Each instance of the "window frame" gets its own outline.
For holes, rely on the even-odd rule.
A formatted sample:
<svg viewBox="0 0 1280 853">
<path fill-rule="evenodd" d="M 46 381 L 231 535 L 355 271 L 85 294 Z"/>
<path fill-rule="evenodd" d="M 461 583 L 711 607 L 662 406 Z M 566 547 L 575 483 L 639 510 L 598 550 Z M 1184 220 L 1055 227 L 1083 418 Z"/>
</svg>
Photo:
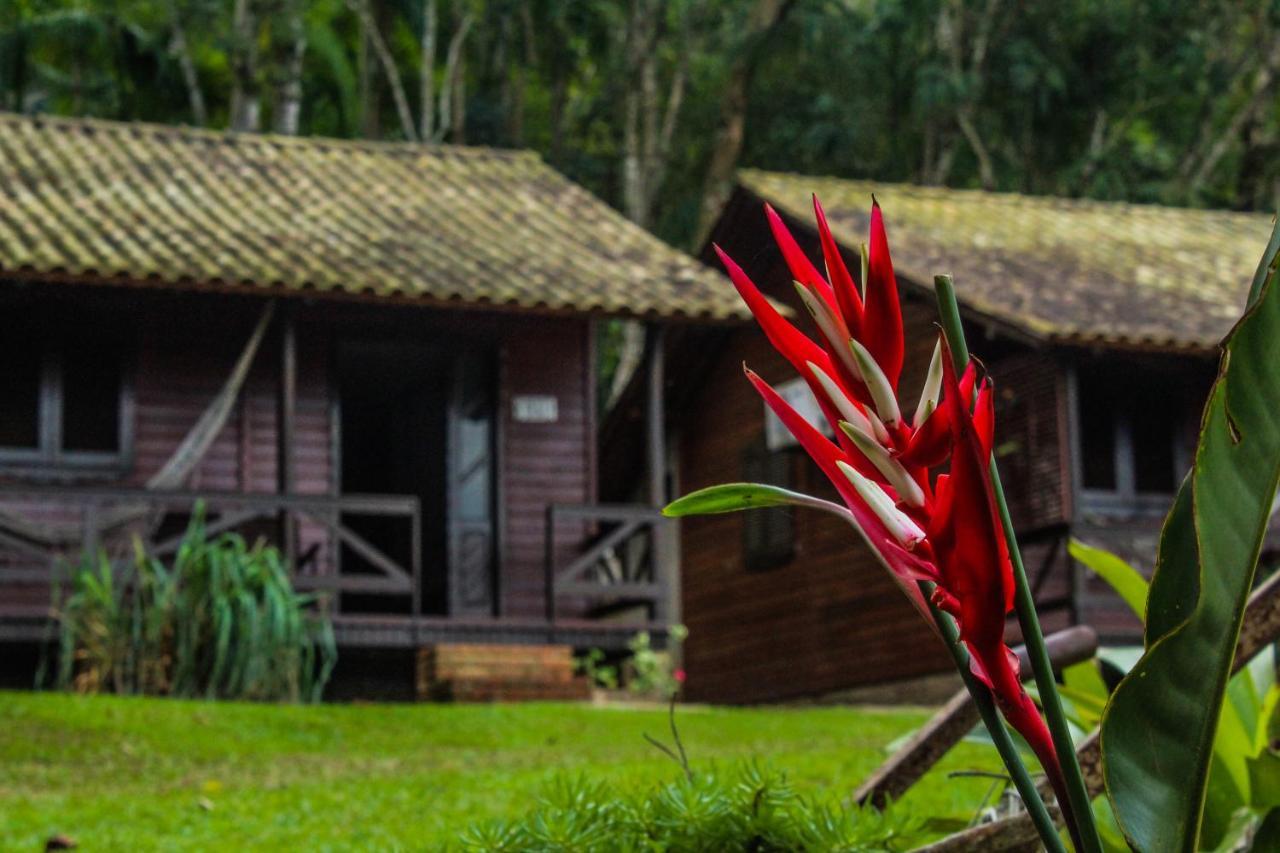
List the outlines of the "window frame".
<svg viewBox="0 0 1280 853">
<path fill-rule="evenodd" d="M 119 449 L 114 452 L 104 451 L 66 450 L 62 447 L 63 439 L 64 359 L 61 341 L 46 342 L 41 354 L 37 414 L 37 446 L 33 448 L 0 446 L 0 470 L 7 474 L 44 475 L 66 473 L 88 473 L 117 474 L 131 469 L 134 456 L 135 365 L 131 352 L 121 352 L 120 390 L 117 408 L 117 432 Z"/>
<path fill-rule="evenodd" d="M 743 527 L 741 535 L 742 565 L 748 573 L 768 572 L 779 569 L 794 562 L 797 552 L 797 531 L 795 514 L 791 507 L 781 506 L 754 510 L 749 513 L 742 513 Z M 763 430 L 760 436 L 743 450 L 739 459 L 744 481 L 764 483 L 790 489 L 796 488 L 796 465 L 798 450 L 793 445 L 769 449 Z M 753 542 L 754 532 L 773 522 L 767 513 L 786 517 L 786 542 L 771 542 L 769 536 L 762 534 L 760 542 Z M 781 478 L 769 476 L 770 463 L 779 465 L 779 470 L 785 471 L 785 483 L 773 482 Z M 760 475 L 754 475 L 755 466 L 759 466 Z"/>
<path fill-rule="evenodd" d="M 1115 489 L 1086 487 L 1084 479 L 1084 455 L 1079 371 L 1075 365 L 1068 370 L 1068 413 L 1070 428 L 1071 472 L 1080 508 L 1084 511 L 1115 515 L 1122 514 L 1161 515 L 1167 512 L 1182 476 L 1190 467 L 1192 460 L 1186 450 L 1186 419 L 1181 417 L 1170 439 L 1173 445 L 1173 490 L 1166 492 L 1138 491 L 1136 483 L 1137 469 L 1131 414 L 1123 409 L 1116 410 L 1112 423 L 1113 429 L 1112 447 Z"/>
</svg>

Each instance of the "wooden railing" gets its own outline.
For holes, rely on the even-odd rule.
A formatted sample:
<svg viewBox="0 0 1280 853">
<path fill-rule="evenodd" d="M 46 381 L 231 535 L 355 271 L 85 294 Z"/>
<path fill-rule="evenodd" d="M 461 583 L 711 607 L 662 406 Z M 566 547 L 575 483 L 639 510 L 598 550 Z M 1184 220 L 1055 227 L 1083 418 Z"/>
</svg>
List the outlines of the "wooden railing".
<svg viewBox="0 0 1280 853">
<path fill-rule="evenodd" d="M 631 602 L 647 606 L 651 615 L 649 621 L 664 622 L 672 570 L 664 536 L 670 532 L 669 522 L 658 509 L 642 505 L 620 504 L 594 505 L 549 505 L 546 512 L 544 578 L 547 621 L 554 626 L 557 619 L 559 598 L 572 597 L 596 602 Z M 564 522 L 580 522 L 582 527 L 596 529 L 585 549 L 563 562 L 557 542 L 557 526 Z M 579 529 L 574 538 L 582 537 Z"/>
<path fill-rule="evenodd" d="M 132 488 L 92 488 L 49 485 L 0 485 L 0 508 L 17 503 L 69 506 L 79 512 L 79 536 L 52 545 L 20 530 L 10 529 L 0 518 L 0 545 L 44 565 L 37 569 L 7 568 L 0 575 L 8 581 L 52 581 L 57 566 L 101 545 L 118 542 L 127 546 L 135 535 L 143 539 L 149 553 L 161 557 L 173 554 L 179 547 L 185 534 L 178 532 L 159 539 L 160 522 L 167 513 L 192 513 L 197 505 L 205 507 L 207 535 L 244 528 L 256 522 L 271 522 L 277 532 L 275 538 L 293 566 L 306 566 L 314 555 L 298 555 L 296 536 L 304 522 L 326 532 L 334 549 L 344 545 L 373 571 L 366 573 L 339 572 L 337 559 L 327 567 L 330 571 L 295 574 L 295 585 L 300 589 L 405 596 L 410 597 L 413 616 L 421 614 L 421 516 L 418 498 L 404 495 L 299 495 L 198 491 L 156 491 Z M 350 516 L 402 517 L 406 525 L 408 566 L 392 558 L 349 526 Z"/>
</svg>

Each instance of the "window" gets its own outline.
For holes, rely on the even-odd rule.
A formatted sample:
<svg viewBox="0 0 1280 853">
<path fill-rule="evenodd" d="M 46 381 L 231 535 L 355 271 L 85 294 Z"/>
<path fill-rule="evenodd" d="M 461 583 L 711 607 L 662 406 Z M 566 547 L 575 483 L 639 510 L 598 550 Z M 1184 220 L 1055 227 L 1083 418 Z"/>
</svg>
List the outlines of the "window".
<svg viewBox="0 0 1280 853">
<path fill-rule="evenodd" d="M 751 511 L 742 515 L 744 527 L 743 553 L 745 566 L 748 571 L 762 571 L 777 568 L 790 562 L 794 554 L 794 517 L 790 507 L 778 507 Z M 769 450 L 763 439 L 747 450 L 743 457 L 743 481 L 748 482 L 764 483 L 785 488 L 793 488 L 794 452 L 789 450 Z"/>
<path fill-rule="evenodd" d="M 1190 461 L 1189 426 L 1196 404 L 1189 389 L 1199 384 L 1192 378 L 1126 364 L 1094 364 L 1077 372 L 1076 386 L 1080 485 L 1089 503 L 1096 507 L 1129 507 L 1149 503 L 1153 509 L 1167 509 L 1167 497 L 1173 494 Z"/>
<path fill-rule="evenodd" d="M 1081 389 L 1079 400 L 1079 417 L 1082 455 L 1081 462 L 1084 488 L 1108 491 L 1115 491 L 1117 485 L 1115 452 L 1116 424 L 1114 403 L 1109 394 L 1100 393 L 1098 387 L 1091 385 Z"/>
<path fill-rule="evenodd" d="M 120 344 L 79 335 L 52 343 L 21 335 L 6 335 L 0 345 L 0 355 L 6 368 L 0 372 L 0 462 L 11 467 L 118 467 L 127 456 L 129 423 L 126 414 L 129 397 L 125 373 L 125 362 Z"/>
<path fill-rule="evenodd" d="M 40 409 L 43 360 L 39 349 L 24 340 L 6 337 L 0 345 L 4 366 L 0 373 L 0 447 L 38 450 L 40 437 Z"/>
</svg>

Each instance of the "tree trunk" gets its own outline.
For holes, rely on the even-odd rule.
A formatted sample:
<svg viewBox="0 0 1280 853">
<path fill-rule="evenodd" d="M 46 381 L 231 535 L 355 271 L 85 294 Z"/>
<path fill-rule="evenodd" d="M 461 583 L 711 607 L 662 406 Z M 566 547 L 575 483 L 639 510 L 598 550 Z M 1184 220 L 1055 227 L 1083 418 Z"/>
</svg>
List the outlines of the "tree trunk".
<svg viewBox="0 0 1280 853">
<path fill-rule="evenodd" d="M 233 36 L 230 60 L 233 82 L 230 110 L 230 126 L 232 130 L 251 132 L 259 129 L 260 119 L 260 89 L 257 77 L 257 14 L 252 0 L 236 0 L 233 13 Z"/>
<path fill-rule="evenodd" d="M 617 360 L 605 401 L 604 411 L 609 411 L 618 400 L 643 361 L 645 350 L 645 328 L 643 323 L 633 320 L 619 320 L 621 336 Z"/>
<path fill-rule="evenodd" d="M 974 122 L 972 104 L 965 104 L 957 112 L 956 119 L 961 131 L 978 161 L 980 183 L 983 189 L 989 191 L 996 189 L 996 180 L 992 161 L 989 151 L 979 135 Z"/>
<path fill-rule="evenodd" d="M 381 138 L 381 103 L 379 93 L 374 82 L 374 67 L 371 55 L 370 39 L 365 19 L 359 16 L 357 58 L 359 126 L 361 137 L 369 139 Z"/>
<path fill-rule="evenodd" d="M 171 0 L 167 5 L 171 24 L 171 40 L 169 50 L 177 62 L 187 93 L 192 122 L 196 126 L 206 126 L 208 122 L 206 103 L 195 65 L 185 33 L 185 29 L 177 5 Z"/>
<path fill-rule="evenodd" d="M 450 141 L 454 144 L 466 144 L 466 58 L 465 53 L 460 56 L 451 76 L 452 96 L 450 130 Z"/>
<path fill-rule="evenodd" d="M 689 41 L 686 22 L 682 20 L 679 27 L 676 59 L 667 88 L 665 102 L 659 95 L 659 70 L 657 60 L 662 31 L 664 9 L 661 0 L 632 0 L 625 42 L 627 85 L 624 96 L 623 139 L 623 209 L 628 218 L 644 227 L 650 227 L 669 162 L 671 144 L 683 101 L 689 62 Z"/>
<path fill-rule="evenodd" d="M 437 0 L 424 0 L 423 15 L 423 24 L 420 48 L 420 123 L 419 138 L 426 143 L 434 138 L 435 93 L 434 88 L 434 76 L 436 55 L 438 15 Z"/>
<path fill-rule="evenodd" d="M 376 21 L 369 8 L 367 0 L 347 0 L 348 6 L 361 22 L 365 30 L 368 44 L 378 59 L 388 83 L 396 109 L 403 136 L 409 141 L 417 141 L 417 135 L 405 92 L 395 61 L 381 35 Z"/>
<path fill-rule="evenodd" d="M 554 164 L 559 162 L 562 154 L 564 138 L 564 130 L 569 91 L 569 79 L 566 73 L 561 72 L 556 75 L 552 82 L 549 111 L 549 128 L 550 136 L 548 152 L 548 160 Z"/>
<path fill-rule="evenodd" d="M 991 152 L 978 131 L 977 110 L 984 87 L 987 56 L 995 35 L 995 29 L 1001 0 L 988 0 L 976 21 L 971 23 L 966 18 L 967 9 L 964 0 L 950 0 L 940 6 L 935 26 L 935 39 L 938 50 L 947 60 L 952 79 L 963 87 L 951 117 L 956 128 L 973 153 L 978 165 L 980 183 L 985 190 L 993 190 L 996 186 L 996 176 Z M 945 136 L 936 158 L 930 182 L 941 185 L 945 183 L 953 161 L 956 140 L 954 136 Z"/>
<path fill-rule="evenodd" d="M 722 92 L 719 122 L 705 177 L 698 224 L 695 234 L 695 249 L 705 242 L 733 187 L 734 177 L 744 141 L 747 98 L 753 73 L 769 37 L 783 20 L 794 4 L 793 0 L 756 0 L 749 16 L 745 32 L 745 42 L 730 68 Z"/>
<path fill-rule="evenodd" d="M 1190 175 L 1185 191 L 1187 200 L 1198 198 L 1213 171 L 1234 142 L 1239 139 L 1244 128 L 1272 99 L 1272 90 L 1277 71 L 1280 67 L 1280 35 L 1272 39 L 1270 48 L 1251 79 L 1247 98 L 1236 110 L 1226 124 L 1217 134 Z"/>
<path fill-rule="evenodd" d="M 303 18 L 304 7 L 299 1 L 285 4 L 273 24 L 272 41 L 277 42 L 276 24 L 281 24 L 277 66 L 274 70 L 277 76 L 273 114 L 273 129 L 278 133 L 292 136 L 298 133 L 303 95 L 303 75 L 306 46 L 306 30 Z"/>
<path fill-rule="evenodd" d="M 440 119 L 440 125 L 437 130 L 434 141 L 441 142 L 453 131 L 453 141 L 460 141 L 459 130 L 455 130 L 455 122 L 460 126 L 465 117 L 464 87 L 461 80 L 463 65 L 463 48 L 474 19 L 472 13 L 466 12 L 452 35 L 447 51 L 445 73 L 441 89 L 438 112 Z"/>
<path fill-rule="evenodd" d="M 526 103 L 526 77 L 527 69 L 535 68 L 537 60 L 534 23 L 529 3 L 525 0 L 520 0 L 518 7 L 518 23 L 522 50 L 514 66 L 512 85 L 512 95 L 508 108 L 508 141 L 515 147 L 522 147 L 524 143 L 525 111 Z"/>
<path fill-rule="evenodd" d="M 626 30 L 624 51 L 627 83 L 623 103 L 623 142 L 622 187 L 623 210 L 628 219 L 643 227 L 647 227 L 644 137 L 642 124 L 650 106 L 652 82 L 651 72 L 652 58 L 649 50 L 652 40 L 649 29 L 654 25 L 652 12 L 647 0 L 631 0 Z"/>
</svg>

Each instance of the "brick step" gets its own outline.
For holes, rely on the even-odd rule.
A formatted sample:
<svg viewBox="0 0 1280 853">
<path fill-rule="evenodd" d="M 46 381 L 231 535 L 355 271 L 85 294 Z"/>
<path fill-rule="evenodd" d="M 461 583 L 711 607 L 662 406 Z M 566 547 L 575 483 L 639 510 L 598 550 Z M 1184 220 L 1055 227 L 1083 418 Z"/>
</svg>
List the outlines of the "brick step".
<svg viewBox="0 0 1280 853">
<path fill-rule="evenodd" d="M 511 645 L 454 643 L 429 646 L 418 650 L 416 684 L 419 698 L 437 701 L 476 701 L 576 700 L 589 698 L 590 687 L 586 679 L 576 676 L 573 669 L 572 647 L 564 645 Z"/>
<path fill-rule="evenodd" d="M 502 665 L 498 666 L 474 662 L 444 668 L 437 668 L 424 674 L 426 681 L 502 680 L 534 682 L 564 683 L 571 681 L 575 678 L 572 668 L 553 668 L 536 665 Z"/>
</svg>

